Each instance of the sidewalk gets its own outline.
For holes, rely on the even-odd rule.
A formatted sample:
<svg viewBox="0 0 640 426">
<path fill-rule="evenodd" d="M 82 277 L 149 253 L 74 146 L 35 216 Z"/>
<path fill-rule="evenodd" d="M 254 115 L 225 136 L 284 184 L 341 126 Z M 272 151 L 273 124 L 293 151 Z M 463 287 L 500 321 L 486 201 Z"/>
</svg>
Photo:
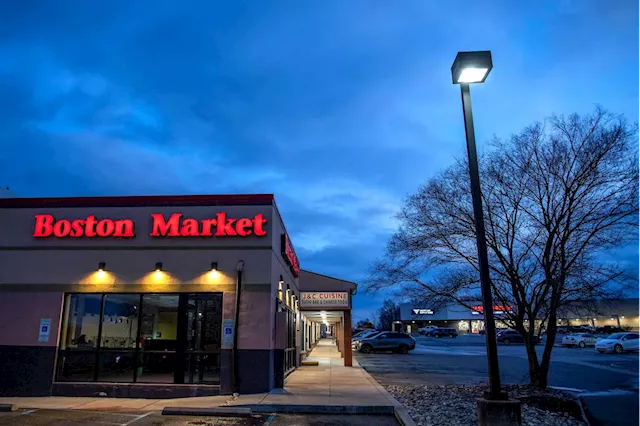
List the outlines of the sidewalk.
<svg viewBox="0 0 640 426">
<path fill-rule="evenodd" d="M 319 366 L 306 366 L 300 367 L 286 378 L 284 389 L 275 389 L 269 393 L 241 395 L 236 398 L 227 395 L 219 396 L 167 399 L 143 399 L 96 397 L 24 397 L 0 398 L 0 404 L 14 404 L 21 408 L 128 411 L 147 411 L 162 410 L 167 407 L 210 408 L 222 406 L 264 406 L 279 405 L 334 406 L 403 407 L 362 368 L 354 358 L 352 367 L 344 367 L 342 359 L 334 344 L 328 339 L 322 339 L 310 354 L 308 359 L 319 361 Z"/>
</svg>

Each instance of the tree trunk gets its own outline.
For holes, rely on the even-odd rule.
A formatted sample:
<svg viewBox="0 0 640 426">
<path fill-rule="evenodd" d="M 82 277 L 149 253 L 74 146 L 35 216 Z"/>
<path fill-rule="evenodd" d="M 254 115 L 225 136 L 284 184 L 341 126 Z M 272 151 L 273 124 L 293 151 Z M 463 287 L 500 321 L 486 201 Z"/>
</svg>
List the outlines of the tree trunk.
<svg viewBox="0 0 640 426">
<path fill-rule="evenodd" d="M 548 364 L 541 364 L 543 363 L 537 365 L 537 367 L 534 372 L 530 370 L 529 375 L 530 373 L 530 384 L 542 390 L 546 389 L 548 384 L 547 379 L 548 381 L 548 368 L 549 370 Z"/>
<path fill-rule="evenodd" d="M 530 380 L 531 385 L 537 386 L 537 379 L 539 375 L 540 365 L 538 360 L 535 346 L 529 341 L 525 341 L 525 345 L 527 353 L 528 363 L 528 369 Z"/>
</svg>

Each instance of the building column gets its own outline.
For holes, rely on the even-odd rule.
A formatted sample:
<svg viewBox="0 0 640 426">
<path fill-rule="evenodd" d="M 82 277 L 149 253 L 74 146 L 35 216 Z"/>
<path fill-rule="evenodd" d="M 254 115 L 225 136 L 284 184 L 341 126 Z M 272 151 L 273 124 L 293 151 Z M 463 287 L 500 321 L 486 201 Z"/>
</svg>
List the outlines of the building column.
<svg viewBox="0 0 640 426">
<path fill-rule="evenodd" d="M 352 366 L 352 333 L 351 314 L 351 310 L 344 311 L 344 366 Z"/>
<path fill-rule="evenodd" d="M 338 334 L 340 335 L 339 346 L 339 350 L 341 354 L 341 358 L 344 358 L 345 345 L 344 344 L 344 322 L 341 320 L 339 324 L 337 326 Z"/>
</svg>

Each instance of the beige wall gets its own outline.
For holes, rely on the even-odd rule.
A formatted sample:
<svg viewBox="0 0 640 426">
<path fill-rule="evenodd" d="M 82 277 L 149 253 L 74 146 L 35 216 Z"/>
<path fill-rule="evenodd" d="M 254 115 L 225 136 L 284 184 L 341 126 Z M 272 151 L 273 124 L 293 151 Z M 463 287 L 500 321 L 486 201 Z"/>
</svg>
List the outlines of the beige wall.
<svg viewBox="0 0 640 426">
<path fill-rule="evenodd" d="M 17 346 L 56 346 L 58 337 L 63 295 L 62 293 L 5 293 L 0 293 L 0 345 Z M 38 342 L 40 318 L 51 319 L 51 329 L 48 342 Z"/>
</svg>

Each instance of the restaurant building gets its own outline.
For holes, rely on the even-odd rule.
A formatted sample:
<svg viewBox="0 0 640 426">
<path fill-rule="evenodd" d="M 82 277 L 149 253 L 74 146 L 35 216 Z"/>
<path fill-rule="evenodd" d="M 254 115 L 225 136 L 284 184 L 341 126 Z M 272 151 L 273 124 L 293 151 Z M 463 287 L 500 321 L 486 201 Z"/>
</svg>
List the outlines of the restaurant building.
<svg viewBox="0 0 640 426">
<path fill-rule="evenodd" d="M 263 392 L 283 386 L 285 377 L 297 367 L 325 330 L 334 330 L 346 365 L 351 365 L 350 340 L 352 299 L 357 284 L 301 270 L 296 254 L 272 195 L 149 196 L 61 198 L 0 198 L 0 396 L 92 396 L 104 392 L 107 396 L 161 398 Z"/>
</svg>

